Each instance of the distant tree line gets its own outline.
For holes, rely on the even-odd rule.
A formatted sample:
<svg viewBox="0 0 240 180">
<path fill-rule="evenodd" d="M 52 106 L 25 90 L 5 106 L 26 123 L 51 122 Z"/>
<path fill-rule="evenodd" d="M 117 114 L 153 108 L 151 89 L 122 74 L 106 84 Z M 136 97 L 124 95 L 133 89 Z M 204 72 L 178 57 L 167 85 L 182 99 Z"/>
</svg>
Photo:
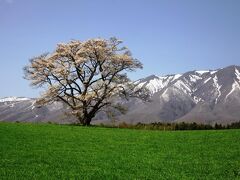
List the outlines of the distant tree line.
<svg viewBox="0 0 240 180">
<path fill-rule="evenodd" d="M 194 122 L 192 123 L 187 123 L 183 122 L 179 123 L 167 123 L 157 122 L 148 124 L 142 123 L 132 124 L 128 124 L 124 122 L 120 123 L 117 125 L 108 125 L 100 124 L 100 126 L 105 127 L 120 128 L 137 129 L 156 130 L 168 131 L 181 130 L 209 130 L 228 129 L 240 129 L 240 120 L 239 122 L 235 122 L 227 125 L 224 125 L 216 123 L 214 125 L 206 124 L 198 124 Z"/>
</svg>

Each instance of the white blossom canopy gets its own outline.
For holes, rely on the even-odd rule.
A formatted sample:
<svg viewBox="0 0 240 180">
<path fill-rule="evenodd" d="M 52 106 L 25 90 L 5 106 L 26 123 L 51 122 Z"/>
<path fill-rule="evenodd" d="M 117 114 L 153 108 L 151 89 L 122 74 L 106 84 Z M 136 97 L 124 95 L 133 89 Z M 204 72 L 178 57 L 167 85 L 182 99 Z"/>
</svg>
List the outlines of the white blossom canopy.
<svg viewBox="0 0 240 180">
<path fill-rule="evenodd" d="M 101 39 L 91 39 L 83 42 L 75 40 L 65 43 L 58 44 L 56 50 L 52 53 L 46 53 L 31 59 L 29 64 L 24 69 L 26 79 L 31 80 L 31 85 L 38 87 L 44 87 L 47 89 L 38 101 L 39 104 L 44 104 L 60 100 L 67 104 L 71 108 L 71 112 L 76 115 L 82 124 L 90 124 L 90 122 L 97 112 L 108 106 L 115 107 L 120 107 L 112 102 L 113 97 L 119 96 L 127 98 L 132 96 L 139 97 L 143 99 L 147 98 L 147 93 L 142 90 L 144 89 L 137 89 L 130 81 L 127 76 L 127 72 L 142 68 L 142 64 L 138 60 L 133 58 L 128 48 L 118 46 L 123 42 L 115 38 L 110 38 L 109 40 Z"/>
</svg>

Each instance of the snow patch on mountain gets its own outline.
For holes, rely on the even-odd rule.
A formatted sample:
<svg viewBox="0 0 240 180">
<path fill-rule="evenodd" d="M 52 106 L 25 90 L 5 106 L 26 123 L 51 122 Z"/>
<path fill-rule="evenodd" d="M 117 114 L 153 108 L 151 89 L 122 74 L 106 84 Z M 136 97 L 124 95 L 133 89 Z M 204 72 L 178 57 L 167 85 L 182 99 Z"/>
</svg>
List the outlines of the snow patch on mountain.
<svg viewBox="0 0 240 180">
<path fill-rule="evenodd" d="M 181 74 L 175 74 L 177 75 L 173 75 L 172 81 L 173 81 L 181 77 L 183 75 Z"/>
<path fill-rule="evenodd" d="M 167 93 L 168 89 L 166 89 L 162 94 L 160 97 L 161 98 L 162 97 L 165 101 L 169 101 L 169 95 Z"/>
<path fill-rule="evenodd" d="M 148 84 L 145 86 L 152 92 L 150 93 L 154 93 L 160 90 L 164 87 L 164 85 L 161 79 L 152 79 L 154 80 L 150 80 Z"/>
<path fill-rule="evenodd" d="M 240 91 L 240 87 L 239 83 L 234 80 L 234 83 L 232 84 L 232 88 L 230 92 L 226 95 L 225 99 L 226 101 L 229 96 L 230 95 L 238 88 Z"/>
<path fill-rule="evenodd" d="M 30 100 L 30 98 L 22 97 L 5 97 L 7 98 L 2 98 L 1 97 L 0 102 L 10 102 L 23 101 Z"/>
<path fill-rule="evenodd" d="M 181 90 L 185 93 L 190 95 L 191 91 L 190 87 L 187 87 L 189 86 L 182 81 L 177 81 L 174 85 L 179 89 Z"/>
<path fill-rule="evenodd" d="M 210 71 L 208 70 L 203 70 L 199 71 L 194 71 L 197 73 L 201 75 L 205 73 L 208 73 Z"/>
<path fill-rule="evenodd" d="M 195 75 L 190 75 L 189 78 L 190 76 L 190 81 L 193 82 L 198 82 L 196 81 L 202 79 L 202 77 Z"/>
<path fill-rule="evenodd" d="M 214 71 L 210 71 L 210 73 L 211 75 L 217 72 L 216 70 L 212 70 Z"/>
<path fill-rule="evenodd" d="M 204 101 L 199 97 L 195 96 L 194 95 L 193 100 L 196 104 L 202 101 Z"/>
<path fill-rule="evenodd" d="M 236 67 L 235 69 L 235 74 L 239 82 L 240 82 L 240 73 Z"/>
<path fill-rule="evenodd" d="M 221 95 L 221 90 L 220 92 L 221 87 L 222 86 L 218 84 L 218 79 L 216 75 L 215 75 L 213 79 L 214 85 L 216 87 L 217 93 L 217 98 L 215 100 L 215 104 L 217 104 L 218 100 Z"/>
<path fill-rule="evenodd" d="M 210 76 L 209 78 L 204 81 L 204 84 L 208 82 L 211 78 Z"/>
</svg>

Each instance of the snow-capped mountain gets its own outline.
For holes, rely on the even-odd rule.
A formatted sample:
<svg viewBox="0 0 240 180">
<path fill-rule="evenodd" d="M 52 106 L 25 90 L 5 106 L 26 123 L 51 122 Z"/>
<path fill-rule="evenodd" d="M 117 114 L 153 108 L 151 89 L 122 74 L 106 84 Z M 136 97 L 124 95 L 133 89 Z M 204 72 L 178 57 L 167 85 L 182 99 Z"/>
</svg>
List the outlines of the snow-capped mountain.
<svg viewBox="0 0 240 180">
<path fill-rule="evenodd" d="M 215 70 L 199 71 L 191 71 L 181 74 L 161 76 L 152 75 L 134 82 L 139 88 L 146 87 L 151 92 L 151 102 L 145 103 L 141 102 L 140 100 L 134 99 L 126 103 L 129 109 L 128 114 L 118 117 L 118 121 L 125 121 L 129 123 L 146 122 L 179 122 L 179 121 L 204 123 L 213 124 L 217 122 L 225 124 L 240 120 L 240 66 L 230 66 L 225 68 Z M 62 112 L 63 106 L 61 103 L 57 103 L 36 109 L 34 99 L 12 97 L 8 98 L 0 99 L 0 120 L 9 120 L 50 121 L 58 119 L 57 122 L 68 122 L 69 120 Z M 106 118 L 103 116 L 96 116 L 96 120 Z"/>
<path fill-rule="evenodd" d="M 159 95 L 163 98 L 168 99 L 167 91 L 172 88 L 176 91 L 180 91 L 185 94 L 192 98 L 192 99 L 196 104 L 199 102 L 210 102 L 214 101 L 216 105 L 217 102 L 224 99 L 226 100 L 234 91 L 238 91 L 240 88 L 240 71 L 239 66 L 230 66 L 223 69 L 216 70 L 202 71 L 192 71 L 181 74 L 162 76 L 157 76 L 153 75 L 143 79 L 141 79 L 135 82 L 140 87 L 145 87 L 149 89 L 152 95 L 156 93 L 161 93 Z"/>
<path fill-rule="evenodd" d="M 32 98 L 18 97 L 7 97 L 5 98 L 1 98 L 0 101 L 0 121 L 21 121 L 28 122 L 26 121 L 33 122 L 49 122 L 47 121 L 53 122 L 64 123 L 73 122 L 74 120 L 72 117 L 70 118 L 64 114 L 64 110 L 63 105 L 62 103 L 56 102 L 47 106 L 39 107 L 36 104 L 36 99 Z"/>
<path fill-rule="evenodd" d="M 145 87 L 153 94 L 159 91 L 170 84 L 172 82 L 182 76 L 181 74 L 177 74 L 175 75 L 159 76 L 152 75 L 146 78 L 142 79 L 139 80 L 134 83 L 139 85 L 138 86 L 139 88 L 144 87 Z"/>
<path fill-rule="evenodd" d="M 139 87 L 145 87 L 150 90 L 152 97 L 152 103 L 141 103 L 137 102 L 135 105 L 131 105 L 131 110 L 124 118 L 133 123 L 139 121 L 143 122 L 162 121 L 168 122 L 179 121 L 194 121 L 204 123 L 213 123 L 217 122 L 222 123 L 226 123 L 234 121 L 240 121 L 240 66 L 230 66 L 222 69 L 203 71 L 191 71 L 183 74 L 169 75 L 162 77 L 152 75 L 146 78 L 136 81 Z"/>
</svg>

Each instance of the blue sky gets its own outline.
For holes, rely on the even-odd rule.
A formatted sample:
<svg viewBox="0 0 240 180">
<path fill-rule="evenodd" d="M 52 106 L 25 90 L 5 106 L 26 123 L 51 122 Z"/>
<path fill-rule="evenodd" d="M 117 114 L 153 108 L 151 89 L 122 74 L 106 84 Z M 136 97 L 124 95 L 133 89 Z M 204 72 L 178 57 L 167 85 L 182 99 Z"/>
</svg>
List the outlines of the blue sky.
<svg viewBox="0 0 240 180">
<path fill-rule="evenodd" d="M 129 75 L 133 80 L 153 74 L 162 75 L 180 73 L 191 70 L 199 69 L 200 70 L 221 68 L 233 64 L 240 65 L 240 0 L 234 0 L 128 0 L 87 0 L 83 1 L 79 0 L 0 0 L 0 81 L 1 85 L 0 92 L 0 97 L 11 96 L 18 96 L 37 97 L 40 91 L 29 86 L 29 82 L 23 79 L 23 72 L 22 68 L 28 63 L 28 59 L 42 53 L 52 51 L 58 42 L 66 42 L 72 39 L 87 40 L 85 39 L 100 37 L 107 38 L 115 36 L 123 40 L 125 45 L 129 47 L 135 57 L 139 59 L 144 65 L 144 69 Z"/>
</svg>

